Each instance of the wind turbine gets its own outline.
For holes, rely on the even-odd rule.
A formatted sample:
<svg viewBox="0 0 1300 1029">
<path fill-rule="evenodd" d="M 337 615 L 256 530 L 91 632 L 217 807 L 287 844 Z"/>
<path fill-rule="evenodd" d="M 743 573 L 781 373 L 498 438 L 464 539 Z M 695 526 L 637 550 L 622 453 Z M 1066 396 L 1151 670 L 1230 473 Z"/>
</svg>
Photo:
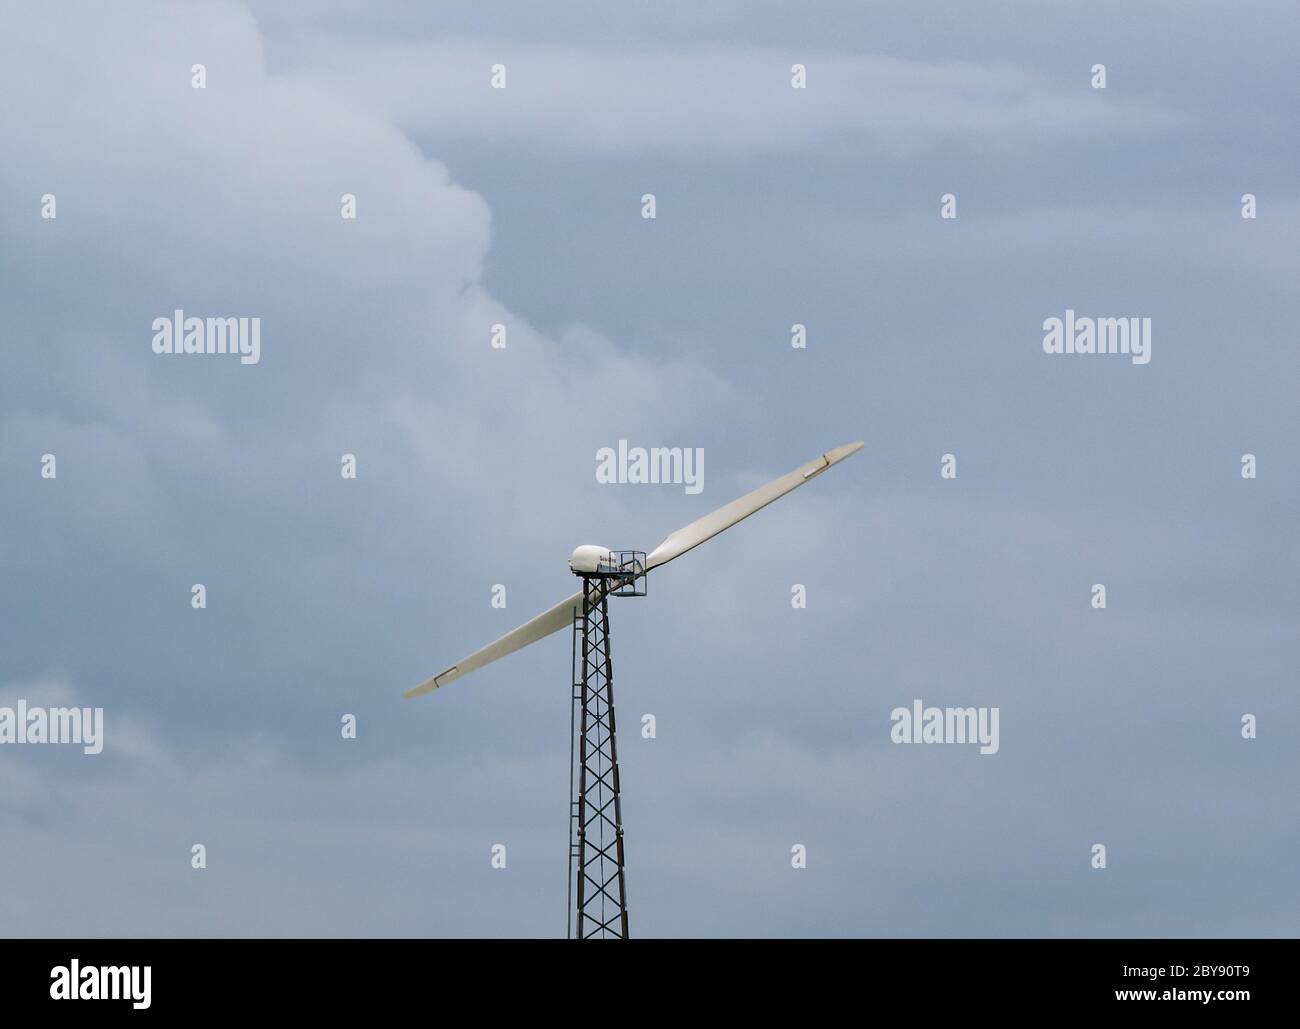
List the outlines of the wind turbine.
<svg viewBox="0 0 1300 1029">
<path fill-rule="evenodd" d="M 608 596 L 644 596 L 646 573 L 686 553 L 855 453 L 864 443 L 856 442 L 838 447 L 674 532 L 651 552 L 615 551 L 592 545 L 578 546 L 569 559 L 570 570 L 582 580 L 582 588 L 546 611 L 403 694 L 406 699 L 428 693 L 517 650 L 569 626 L 573 625 L 569 877 L 570 901 L 576 884 L 577 901 L 568 932 L 581 940 L 596 937 L 628 938 L 623 840 L 607 602 Z M 575 722 L 577 751 L 573 750 Z M 577 859 L 577 879 L 572 864 Z"/>
</svg>

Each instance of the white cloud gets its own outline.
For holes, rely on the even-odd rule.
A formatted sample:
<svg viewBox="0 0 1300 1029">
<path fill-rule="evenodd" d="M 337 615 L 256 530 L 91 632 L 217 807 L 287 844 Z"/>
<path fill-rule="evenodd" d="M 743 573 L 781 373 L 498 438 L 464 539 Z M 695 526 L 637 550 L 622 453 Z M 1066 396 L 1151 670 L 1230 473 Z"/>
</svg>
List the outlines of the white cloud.
<svg viewBox="0 0 1300 1029">
<path fill-rule="evenodd" d="M 627 422 L 610 398 L 654 397 L 631 415 L 650 438 L 673 438 L 680 417 L 704 405 L 724 414 L 733 400 L 731 386 L 689 357 L 640 357 L 581 325 L 584 308 L 574 303 L 571 328 L 549 338 L 488 294 L 481 277 L 490 241 L 490 213 L 482 197 L 451 182 L 446 166 L 423 155 L 385 113 L 356 104 L 326 84 L 267 73 L 258 27 L 244 9 L 232 4 L 159 5 L 112 12 L 87 4 L 82 25 L 48 52 L 34 47 L 0 66 L 0 106 L 10 135 L 26 141 L 0 169 L 0 190 L 10 197 L 58 195 L 59 220 L 44 223 L 33 204 L 8 207 L 3 234 L 24 257 L 0 285 L 0 306 L 15 335 L 2 454 L 20 468 L 31 449 L 54 447 L 68 472 L 94 464 L 107 478 L 120 471 L 131 494 L 148 494 L 151 478 L 185 479 L 199 493 L 285 500 L 285 481 L 310 462 L 336 462 L 344 450 L 360 453 L 364 475 L 378 453 L 409 466 L 400 487 L 412 518 L 462 478 L 476 479 L 514 446 L 587 451 L 586 435 L 615 435 Z M 209 358 L 163 358 L 149 351 L 150 321 L 179 307 L 200 315 L 240 314 L 262 319 L 262 364 L 247 368 Z M 551 476 L 525 460 L 501 468 L 519 491 L 541 490 Z M 14 32 L 38 38 L 46 29 L 38 10 L 18 11 Z M 359 218 L 351 223 L 338 216 L 342 193 L 357 195 Z M 489 349 L 490 325 L 508 326 L 507 350 Z M 41 104 L 14 103 L 32 81 L 41 83 Z M 207 65 L 207 89 L 191 89 L 189 67 Z M 446 515 L 470 528 L 475 517 L 462 505 Z M 136 528 L 142 545 L 157 527 L 144 518 Z M 195 479 L 193 456 L 201 452 L 208 477 Z M 78 441 L 103 440 L 92 453 Z"/>
<path fill-rule="evenodd" d="M 674 52 L 585 47 L 461 37 L 414 43 L 374 42 L 364 45 L 319 35 L 299 48 L 295 62 L 303 78 L 364 100 L 411 130 L 605 150 L 650 146 L 722 149 L 804 146 L 844 133 L 860 133 L 893 148 L 905 148 L 949 137 L 1027 141 L 1043 136 L 1147 133 L 1179 124 L 1179 116 L 1116 98 L 1099 99 L 1081 75 L 1078 89 L 1065 90 L 1031 71 L 1004 64 L 917 61 L 877 55 L 803 54 L 779 49 L 711 48 Z M 797 62 L 807 66 L 808 88 L 791 88 L 791 66 Z M 507 88 L 490 88 L 490 68 L 499 63 L 507 67 Z"/>
</svg>

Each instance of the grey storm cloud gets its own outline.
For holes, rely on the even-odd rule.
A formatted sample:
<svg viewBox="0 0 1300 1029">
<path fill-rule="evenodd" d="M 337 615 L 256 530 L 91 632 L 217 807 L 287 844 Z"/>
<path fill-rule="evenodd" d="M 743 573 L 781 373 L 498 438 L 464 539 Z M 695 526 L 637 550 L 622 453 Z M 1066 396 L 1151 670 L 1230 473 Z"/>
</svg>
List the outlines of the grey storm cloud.
<svg viewBox="0 0 1300 1029">
<path fill-rule="evenodd" d="M 319 5 L 198 3 L 5 7 L 0 35 L 0 578 L 6 623 L 0 699 L 104 707 L 105 752 L 0 747 L 0 873 L 29 887 L 0 897 L 0 917 L 13 935 L 557 935 L 562 918 L 569 642 L 562 634 L 415 702 L 398 694 L 573 591 L 564 560 L 577 543 L 641 547 L 835 444 L 865 438 L 863 453 L 665 570 L 613 612 L 622 723 L 654 713 L 659 737 L 621 745 L 632 930 L 638 935 L 1283 935 L 1295 930 L 1297 614 L 1296 228 L 1294 92 L 1269 56 L 1297 26 L 1293 8 L 1262 4 L 1255 28 L 1208 13 L 1170 37 L 1158 10 L 1134 14 L 1123 39 L 1097 26 L 1121 8 L 1036 13 L 814 5 L 803 23 L 780 5 L 680 5 L 657 19 L 574 8 L 544 20 L 531 5 Z M 1001 707 L 1000 753 L 891 745 L 889 711 L 914 699 Z M 1153 362 L 1043 355 L 1041 323 L 1067 310 L 1153 318 Z M 261 363 L 153 354 L 149 325 L 175 311 L 261 318 Z M 595 453 L 622 440 L 707 451 L 705 490 L 597 484 Z M 794 62 L 810 67 L 806 96 L 788 89 Z M 1105 93 L 1087 88 L 1094 60 L 1111 68 Z M 486 85 L 498 59 L 510 69 L 504 96 Z M 1243 192 L 1259 194 L 1259 219 L 1238 217 Z M 1093 842 L 1110 849 L 1105 873 L 1087 867 Z M 1259 740 L 1240 740 L 1242 713 L 1259 716 Z M 809 326 L 808 350 L 789 348 L 792 323 Z M 357 714 L 358 739 L 338 738 L 342 713 Z M 340 454 L 357 454 L 357 480 L 339 478 Z M 57 454 L 58 480 L 40 479 L 41 454 Z M 1258 480 L 1237 473 L 1245 451 L 1259 456 Z M 658 196 L 655 222 L 638 217 L 644 191 Z M 496 842 L 509 845 L 508 871 L 488 865 Z M 958 455 L 958 479 L 938 478 L 945 452 Z M 957 194 L 957 220 L 938 218 L 945 192 Z M 1088 606 L 1094 582 L 1108 586 L 1106 611 Z M 357 196 L 358 219 L 338 217 L 343 193 Z M 189 607 L 194 582 L 208 586 L 208 609 Z M 792 844 L 808 847 L 808 869 L 790 869 Z M 209 868 L 189 868 L 195 842 L 207 845 Z M 206 65 L 207 89 L 190 89 L 191 64 Z M 807 610 L 790 608 L 793 583 L 808 587 Z M 57 195 L 58 219 L 39 218 L 45 193 Z"/>
</svg>

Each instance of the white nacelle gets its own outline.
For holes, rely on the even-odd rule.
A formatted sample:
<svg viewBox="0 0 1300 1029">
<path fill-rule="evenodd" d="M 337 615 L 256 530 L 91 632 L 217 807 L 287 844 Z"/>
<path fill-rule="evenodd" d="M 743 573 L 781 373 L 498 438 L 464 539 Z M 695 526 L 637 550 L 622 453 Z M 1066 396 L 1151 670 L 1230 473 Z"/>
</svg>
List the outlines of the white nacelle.
<svg viewBox="0 0 1300 1029">
<path fill-rule="evenodd" d="M 574 550 L 568 562 L 571 571 L 577 574 L 592 574 L 607 573 L 617 569 L 616 559 L 608 548 L 595 545 L 581 545 Z"/>
</svg>

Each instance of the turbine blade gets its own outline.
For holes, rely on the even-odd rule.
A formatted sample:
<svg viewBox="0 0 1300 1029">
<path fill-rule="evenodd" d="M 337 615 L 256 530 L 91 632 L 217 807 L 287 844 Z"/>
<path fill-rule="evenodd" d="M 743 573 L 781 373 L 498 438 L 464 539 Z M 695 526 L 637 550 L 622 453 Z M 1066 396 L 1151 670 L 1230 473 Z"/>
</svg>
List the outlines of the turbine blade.
<svg viewBox="0 0 1300 1029">
<path fill-rule="evenodd" d="M 646 559 L 646 570 L 663 565 L 713 537 L 843 460 L 863 447 L 863 442 L 859 441 L 834 448 L 797 469 L 747 494 L 669 535 Z"/>
<path fill-rule="evenodd" d="M 403 693 L 403 697 L 410 698 L 429 692 L 572 624 L 576 608 L 581 609 L 584 595 L 579 591 L 517 628 L 446 669 L 420 685 Z"/>
<path fill-rule="evenodd" d="M 645 571 L 663 565 L 728 528 L 862 448 L 862 441 L 838 447 L 764 486 L 749 493 L 670 535 L 646 558 Z M 430 692 L 572 624 L 576 612 L 584 604 L 581 590 L 541 614 L 453 665 L 416 687 L 403 693 L 403 697 L 410 698 Z M 611 579 L 606 590 L 615 588 L 616 580 Z"/>
</svg>

